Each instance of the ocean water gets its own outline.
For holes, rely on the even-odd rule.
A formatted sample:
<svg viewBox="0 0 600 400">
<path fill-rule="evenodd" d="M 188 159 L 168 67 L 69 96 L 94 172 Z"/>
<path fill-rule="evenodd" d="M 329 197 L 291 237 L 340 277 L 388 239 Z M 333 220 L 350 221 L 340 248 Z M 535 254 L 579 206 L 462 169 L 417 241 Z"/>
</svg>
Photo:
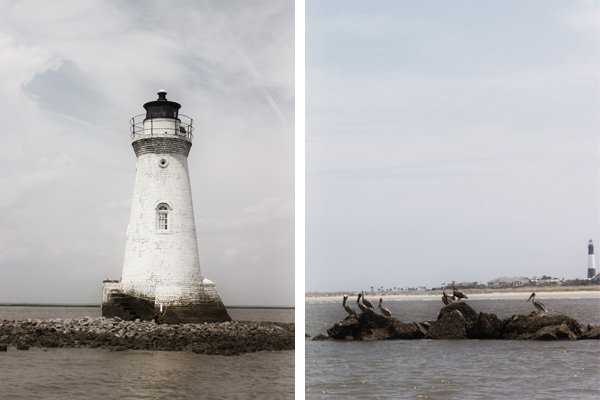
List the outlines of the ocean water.
<svg viewBox="0 0 600 400">
<path fill-rule="evenodd" d="M 313 341 L 309 337 L 305 343 L 305 399 L 507 399 L 600 399 L 600 340 L 542 342 L 532 341 L 484 340 L 457 340 L 437 341 L 429 340 L 365 342 Z M 590 323 L 600 324 L 600 298 L 560 298 L 544 299 L 541 293 L 537 295 L 552 313 L 569 315 L 586 325 Z M 326 334 L 326 329 L 347 317 L 339 301 L 306 302 L 305 332 L 312 337 L 319 333 Z M 435 320 L 443 304 L 440 300 L 384 300 L 384 304 L 390 309 L 395 317 L 405 322 Z M 533 306 L 525 301 L 526 299 L 490 299 L 466 300 L 477 311 L 494 313 L 503 318 L 533 311 Z"/>
<path fill-rule="evenodd" d="M 294 351 L 270 352 L 260 352 L 231 357 L 196 354 L 188 352 L 132 351 L 114 351 L 103 349 L 65 349 L 59 348 L 45 349 L 33 348 L 27 351 L 16 350 L 13 346 L 6 352 L 0 352 L 0 399 L 218 399 L 294 399 Z M 0 307 L 0 319 L 40 319 L 94 317 L 100 317 L 100 308 L 80 308 Z M 294 309 L 229 309 L 230 316 L 236 320 L 294 322 Z"/>
</svg>

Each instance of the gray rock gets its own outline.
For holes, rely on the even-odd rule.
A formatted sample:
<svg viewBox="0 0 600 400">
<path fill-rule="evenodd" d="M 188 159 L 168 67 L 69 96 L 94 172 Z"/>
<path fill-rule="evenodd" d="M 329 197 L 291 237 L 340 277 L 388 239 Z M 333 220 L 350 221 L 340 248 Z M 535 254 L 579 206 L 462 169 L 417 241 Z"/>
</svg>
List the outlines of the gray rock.
<svg viewBox="0 0 600 400">
<path fill-rule="evenodd" d="M 427 339 L 434 339 L 438 340 L 445 339 L 467 339 L 467 322 L 462 313 L 459 310 L 455 309 L 445 313 L 430 328 L 425 337 Z"/>
<path fill-rule="evenodd" d="M 571 331 L 567 325 L 555 325 L 553 326 L 546 326 L 542 328 L 533 334 L 528 337 L 524 337 L 524 339 L 535 340 L 543 340 L 547 341 L 562 340 L 576 340 L 576 335 Z"/>
<path fill-rule="evenodd" d="M 531 338 L 533 334 L 546 327 L 565 325 L 574 335 L 578 336 L 582 334 L 586 331 L 585 327 L 572 318 L 564 315 L 553 315 L 537 313 L 533 313 L 528 315 L 514 315 L 505 322 L 502 330 L 504 339 L 527 339 Z"/>
<path fill-rule="evenodd" d="M 478 314 L 470 305 L 463 301 L 457 301 L 446 306 L 441 309 L 437 319 L 440 320 L 444 315 L 452 312 L 456 310 L 461 313 L 466 322 L 470 323 L 474 323 L 478 318 Z"/>
<path fill-rule="evenodd" d="M 471 328 L 468 333 L 468 337 L 474 339 L 498 339 L 502 338 L 502 329 L 504 321 L 494 314 L 492 314 L 481 312 L 478 317 L 476 321 Z"/>
<path fill-rule="evenodd" d="M 395 321 L 400 322 L 393 318 L 388 318 L 382 315 L 376 313 L 368 309 L 366 312 L 356 316 L 350 316 L 327 330 L 328 335 L 332 338 L 341 340 L 345 340 L 349 335 L 356 340 L 381 340 L 391 338 L 390 329 Z"/>
<path fill-rule="evenodd" d="M 388 329 L 389 339 L 404 339 L 402 340 L 420 339 L 424 338 L 427 333 L 427 329 L 422 325 L 415 322 L 411 323 L 404 323 L 397 320 L 393 320 L 390 327 Z"/>
<path fill-rule="evenodd" d="M 588 327 L 588 330 L 579 336 L 578 339 L 581 340 L 596 339 L 600 339 L 600 327 L 596 326 Z M 594 324 L 589 324 L 592 325 L 596 325 Z"/>
</svg>

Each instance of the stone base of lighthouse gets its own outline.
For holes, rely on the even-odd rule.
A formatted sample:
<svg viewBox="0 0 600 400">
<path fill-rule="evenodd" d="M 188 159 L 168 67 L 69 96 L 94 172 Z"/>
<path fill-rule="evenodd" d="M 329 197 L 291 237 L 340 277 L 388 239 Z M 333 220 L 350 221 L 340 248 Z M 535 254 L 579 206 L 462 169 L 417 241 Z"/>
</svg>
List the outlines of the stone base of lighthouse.
<svg viewBox="0 0 600 400">
<path fill-rule="evenodd" d="M 160 323 L 175 324 L 191 323 L 220 322 L 231 321 L 230 317 L 216 290 L 215 284 L 205 278 L 200 284 L 191 289 L 187 288 L 185 296 L 181 296 L 181 287 L 156 286 L 154 297 L 142 296 L 124 287 L 120 281 L 107 280 L 103 282 L 102 316 L 108 318 L 118 317 L 124 320 L 132 321 L 137 319 L 144 320 L 153 320 Z"/>
</svg>

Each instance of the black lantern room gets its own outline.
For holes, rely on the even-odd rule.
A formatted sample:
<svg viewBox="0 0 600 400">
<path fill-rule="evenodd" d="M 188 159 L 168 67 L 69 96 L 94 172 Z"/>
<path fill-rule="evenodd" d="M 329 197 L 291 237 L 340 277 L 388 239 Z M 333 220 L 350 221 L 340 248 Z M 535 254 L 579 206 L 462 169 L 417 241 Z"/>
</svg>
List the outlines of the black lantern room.
<svg viewBox="0 0 600 400">
<path fill-rule="evenodd" d="M 178 119 L 178 112 L 181 107 L 182 106 L 178 103 L 166 100 L 167 91 L 161 89 L 158 93 L 158 100 L 149 102 L 143 105 L 146 110 L 146 119 L 161 118 L 167 118 Z"/>
</svg>

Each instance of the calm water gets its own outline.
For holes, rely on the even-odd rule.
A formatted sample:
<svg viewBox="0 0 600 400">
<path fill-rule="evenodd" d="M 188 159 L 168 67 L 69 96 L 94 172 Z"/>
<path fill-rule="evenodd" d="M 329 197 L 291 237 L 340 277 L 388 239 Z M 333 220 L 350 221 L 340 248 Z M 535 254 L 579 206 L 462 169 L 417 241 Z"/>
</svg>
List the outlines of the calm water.
<svg viewBox="0 0 600 400">
<path fill-rule="evenodd" d="M 100 349 L 31 349 L 27 351 L 20 351 L 12 347 L 5 353 L 0 351 L 0 399 L 163 399 L 294 399 L 294 351 L 272 352 L 261 352 L 231 357 L 202 355 L 189 352 L 129 351 L 118 352 Z M 0 307 L 0 319 L 22 319 L 100 317 L 100 308 L 68 308 Z M 237 320 L 294 322 L 294 310 L 230 309 L 230 316 Z"/>
<path fill-rule="evenodd" d="M 313 341 L 308 338 L 305 343 L 306 357 L 306 399 L 515 399 L 519 398 L 538 399 L 600 399 L 600 340 L 566 342 L 509 341 L 475 340 L 447 341 L 418 340 L 412 341 L 349 342 L 337 341 Z M 600 324 L 600 302 L 599 298 L 545 299 L 540 293 L 539 298 L 553 313 L 569 315 L 586 325 L 591 322 Z M 320 333 L 326 334 L 326 329 L 346 316 L 340 302 L 306 302 L 306 331 L 311 337 Z M 395 317 L 405 322 L 435 320 L 442 305 L 441 300 L 383 300 Z M 524 300 L 494 299 L 467 300 L 474 310 L 495 313 L 502 318 L 533 311 L 534 306 Z"/>
</svg>

